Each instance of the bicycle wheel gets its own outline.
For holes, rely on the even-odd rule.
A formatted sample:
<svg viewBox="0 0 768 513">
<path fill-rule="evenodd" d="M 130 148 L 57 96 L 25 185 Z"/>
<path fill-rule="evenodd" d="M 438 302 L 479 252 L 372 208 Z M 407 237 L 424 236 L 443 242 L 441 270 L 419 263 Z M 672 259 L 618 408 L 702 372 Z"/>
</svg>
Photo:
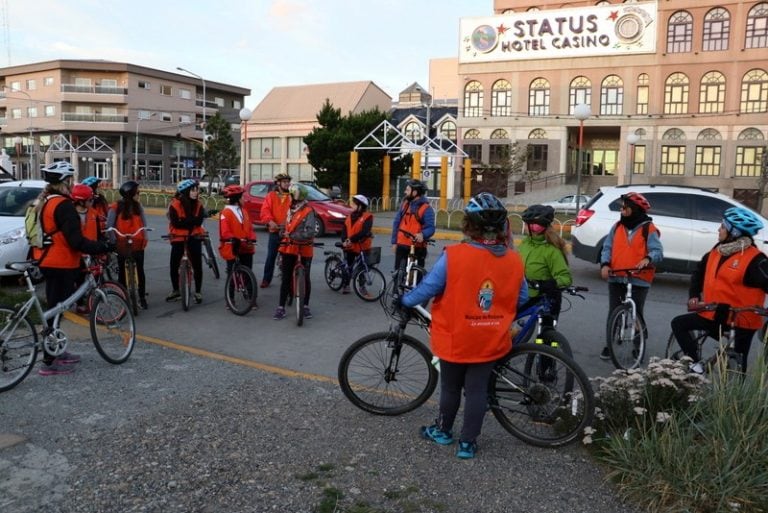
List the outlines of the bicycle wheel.
<svg viewBox="0 0 768 513">
<path fill-rule="evenodd" d="M 607 343 L 613 363 L 617 369 L 631 369 L 640 366 L 644 360 L 647 330 L 643 320 L 639 315 L 633 319 L 631 307 L 625 303 L 615 308 L 610 316 L 607 327 Z"/>
<path fill-rule="evenodd" d="M 127 258 L 125 264 L 125 275 L 126 288 L 128 291 L 128 297 L 130 306 L 135 317 L 138 316 L 140 307 L 139 308 L 138 278 L 135 261 L 131 258 Z"/>
<path fill-rule="evenodd" d="M 306 292 L 305 287 L 306 287 L 305 278 L 305 269 L 302 267 L 298 267 L 293 270 L 294 290 L 295 299 L 294 297 L 297 325 L 302 327 L 304 319 L 304 300 Z"/>
<path fill-rule="evenodd" d="M 12 318 L 15 311 L 8 307 L 0 307 L 0 343 L 0 392 L 10 390 L 22 381 L 30 372 L 36 362 L 38 347 L 38 340 L 36 331 L 30 321 L 26 318 L 19 319 L 15 324 Z"/>
<path fill-rule="evenodd" d="M 185 259 L 180 263 L 179 270 L 179 288 L 181 299 L 182 307 L 184 311 L 188 311 L 191 303 L 192 285 L 192 280 L 193 280 L 191 267 L 188 261 Z"/>
<path fill-rule="evenodd" d="M 248 267 L 240 265 L 236 265 L 228 276 L 225 285 L 225 297 L 227 305 L 231 311 L 237 315 L 244 315 L 251 311 L 256 302 L 257 294 L 257 288 L 256 279 L 253 273 Z"/>
<path fill-rule="evenodd" d="M 569 342 L 563 334 L 552 328 L 544 330 L 541 334 L 542 335 L 533 342 L 537 344 L 543 344 L 560 350 L 565 353 L 568 357 L 573 358 L 572 350 Z"/>
<path fill-rule="evenodd" d="M 511 354 L 495 367 L 489 383 L 489 401 L 491 411 L 502 427 L 519 439 L 529 444 L 541 447 L 558 447 L 574 441 L 582 434 L 585 427 L 591 424 L 594 413 L 594 396 L 588 378 L 575 361 L 562 352 L 547 346 L 532 344 L 520 344 L 512 349 Z M 552 372 L 545 376 L 540 377 L 530 362 L 545 359 L 550 361 Z"/>
<path fill-rule="evenodd" d="M 203 240 L 204 249 L 206 257 L 206 262 L 208 266 L 212 271 L 215 279 L 220 279 L 220 273 L 217 261 L 213 250 L 211 241 L 209 237 L 205 237 Z"/>
<path fill-rule="evenodd" d="M 365 268 L 361 267 L 353 274 L 352 281 L 354 291 L 357 296 L 365 301 L 370 302 L 378 301 L 384 293 L 386 288 L 386 280 L 382 272 L 378 269 L 374 267 Z"/>
<path fill-rule="evenodd" d="M 99 354 L 108 362 L 114 364 L 124 363 L 129 357 L 135 345 L 135 321 L 127 302 L 117 294 L 108 292 L 98 297 L 90 317 L 90 329 L 92 340 Z"/>
<path fill-rule="evenodd" d="M 423 343 L 408 335 L 403 334 L 398 344 L 396 339 L 397 335 L 391 332 L 380 332 L 368 335 L 354 342 L 344 353 L 339 363 L 338 378 L 342 392 L 356 407 L 373 414 L 390 416 L 402 414 L 416 409 L 430 398 L 436 387 L 439 373 L 431 363 L 432 355 Z"/>
<path fill-rule="evenodd" d="M 119 281 L 119 265 L 117 255 L 114 251 L 108 254 L 106 264 L 104 267 L 104 271 L 105 275 L 109 281 Z"/>
<path fill-rule="evenodd" d="M 335 291 L 339 291 L 342 287 L 344 276 L 344 265 L 339 257 L 331 256 L 326 261 L 324 271 L 325 280 L 331 290 Z"/>
<path fill-rule="evenodd" d="M 665 351 L 665 357 L 671 359 L 678 360 L 682 358 L 683 354 L 678 342 L 673 332 L 669 336 Z M 699 354 L 701 355 L 704 348 L 704 344 L 708 336 L 707 332 L 703 330 L 694 330 L 690 332 L 697 346 Z"/>
<path fill-rule="evenodd" d="M 120 295 L 127 301 L 128 299 L 128 293 L 126 288 L 122 284 L 117 281 L 108 280 L 103 280 L 96 288 L 101 289 L 107 291 L 111 291 Z M 95 296 L 94 291 L 91 291 L 88 296 L 88 305 L 89 311 L 92 311 L 96 297 Z"/>
</svg>

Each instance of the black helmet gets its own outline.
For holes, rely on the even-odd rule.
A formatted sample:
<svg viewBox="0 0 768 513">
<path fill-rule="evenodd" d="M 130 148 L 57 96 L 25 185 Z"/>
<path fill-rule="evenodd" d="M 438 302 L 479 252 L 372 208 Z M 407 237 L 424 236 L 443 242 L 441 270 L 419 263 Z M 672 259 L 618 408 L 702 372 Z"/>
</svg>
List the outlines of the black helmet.
<svg viewBox="0 0 768 513">
<path fill-rule="evenodd" d="M 131 180 L 132 181 L 127 181 L 120 186 L 119 191 L 120 195 L 124 198 L 132 197 L 135 194 L 139 187 L 139 183 Z"/>
<path fill-rule="evenodd" d="M 555 211 L 553 207 L 539 204 L 535 204 L 528 207 L 522 214 L 522 220 L 527 224 L 538 224 L 547 227 L 552 224 L 555 216 Z"/>
<path fill-rule="evenodd" d="M 505 229 L 508 213 L 505 207 L 497 197 L 490 193 L 486 192 L 482 192 L 470 199 L 464 210 L 465 215 L 476 224 L 482 226 L 487 230 L 501 231 Z"/>
<path fill-rule="evenodd" d="M 419 180 L 414 179 L 410 179 L 406 182 L 406 186 L 410 186 L 413 191 L 416 191 L 419 196 L 423 196 L 427 191 L 427 187 L 425 183 Z"/>
</svg>

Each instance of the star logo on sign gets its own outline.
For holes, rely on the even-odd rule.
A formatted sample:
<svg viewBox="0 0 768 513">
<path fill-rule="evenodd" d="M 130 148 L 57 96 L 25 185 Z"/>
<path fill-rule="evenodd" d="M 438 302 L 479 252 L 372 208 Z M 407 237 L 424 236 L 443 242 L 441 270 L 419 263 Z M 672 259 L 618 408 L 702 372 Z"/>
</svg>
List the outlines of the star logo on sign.
<svg viewBox="0 0 768 513">
<path fill-rule="evenodd" d="M 618 11 L 611 11 L 611 12 L 608 17 L 609 20 L 616 21 L 616 20 L 618 16 Z"/>
<path fill-rule="evenodd" d="M 497 27 L 498 34 L 500 35 L 505 33 L 508 29 L 508 27 L 505 27 L 503 23 L 501 25 Z"/>
</svg>

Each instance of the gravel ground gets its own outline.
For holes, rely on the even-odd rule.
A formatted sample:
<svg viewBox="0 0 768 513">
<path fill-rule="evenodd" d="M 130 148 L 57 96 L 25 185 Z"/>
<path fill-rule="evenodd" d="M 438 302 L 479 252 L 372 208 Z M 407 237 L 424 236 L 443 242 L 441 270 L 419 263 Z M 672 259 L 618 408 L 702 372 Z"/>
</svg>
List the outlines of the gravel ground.
<svg viewBox="0 0 768 513">
<path fill-rule="evenodd" d="M 128 363 L 113 367 L 101 360 L 89 343 L 75 343 L 70 347 L 84 357 L 75 375 L 43 378 L 34 373 L 13 390 L 0 395 L 0 434 L 22 435 L 24 442 L 0 449 L 0 512 L 314 512 L 334 489 L 342 495 L 333 511 L 379 512 L 638 512 L 622 502 L 583 449 L 576 445 L 553 451 L 524 445 L 503 430 L 491 416 L 487 417 L 477 459 L 458 461 L 451 447 L 439 447 L 418 438 L 417 427 L 431 421 L 436 406 L 431 403 L 410 414 L 393 418 L 375 417 L 358 410 L 347 401 L 333 382 L 287 377 L 140 342 Z"/>
</svg>

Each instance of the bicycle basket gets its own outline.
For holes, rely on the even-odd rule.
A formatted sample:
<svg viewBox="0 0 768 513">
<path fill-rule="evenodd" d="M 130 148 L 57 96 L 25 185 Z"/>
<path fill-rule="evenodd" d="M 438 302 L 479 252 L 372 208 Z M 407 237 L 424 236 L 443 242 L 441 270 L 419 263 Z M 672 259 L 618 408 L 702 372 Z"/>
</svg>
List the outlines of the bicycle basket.
<svg viewBox="0 0 768 513">
<path fill-rule="evenodd" d="M 381 259 L 381 247 L 372 247 L 368 250 L 367 257 L 366 256 L 368 265 L 376 265 L 380 263 Z"/>
</svg>

